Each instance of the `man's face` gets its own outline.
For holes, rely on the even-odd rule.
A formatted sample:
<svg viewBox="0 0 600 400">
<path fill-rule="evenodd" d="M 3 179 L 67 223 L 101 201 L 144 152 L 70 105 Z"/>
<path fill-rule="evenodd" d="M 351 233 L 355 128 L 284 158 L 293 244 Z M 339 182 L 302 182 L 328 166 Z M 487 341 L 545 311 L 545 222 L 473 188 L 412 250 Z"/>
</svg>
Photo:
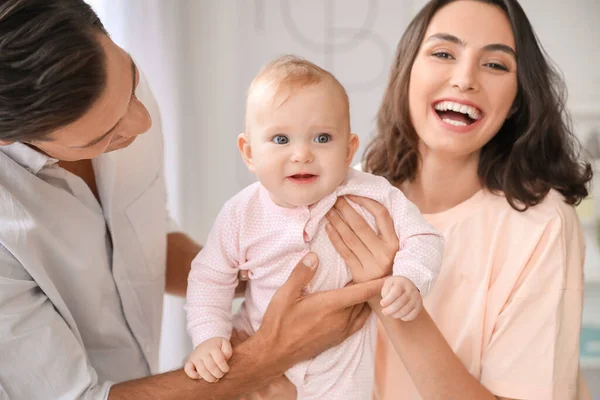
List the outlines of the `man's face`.
<svg viewBox="0 0 600 400">
<path fill-rule="evenodd" d="M 87 112 L 78 120 L 69 125 L 58 129 L 42 141 L 38 140 L 29 141 L 26 143 L 54 158 L 64 161 L 73 161 L 85 159 L 91 159 L 103 153 L 124 148 L 133 142 L 137 136 L 147 131 L 152 125 L 151 118 L 146 108 L 135 96 L 135 90 L 139 82 L 139 72 L 129 54 L 118 46 L 106 35 L 99 35 L 99 40 L 105 52 L 106 58 L 107 79 L 104 91 L 100 97 Z"/>
</svg>

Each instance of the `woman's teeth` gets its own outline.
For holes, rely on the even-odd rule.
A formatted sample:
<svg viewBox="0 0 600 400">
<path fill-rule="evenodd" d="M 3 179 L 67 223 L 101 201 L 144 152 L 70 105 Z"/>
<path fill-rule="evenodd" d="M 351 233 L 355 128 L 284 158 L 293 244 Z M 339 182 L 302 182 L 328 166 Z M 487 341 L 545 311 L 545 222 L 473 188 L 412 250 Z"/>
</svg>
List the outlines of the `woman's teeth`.
<svg viewBox="0 0 600 400">
<path fill-rule="evenodd" d="M 477 108 L 470 106 L 451 101 L 442 101 L 434 105 L 435 110 L 440 112 L 451 111 L 458 112 L 462 114 L 466 115 L 473 120 L 477 120 L 481 118 L 481 112 Z M 463 126 L 462 123 L 458 126 Z"/>
<path fill-rule="evenodd" d="M 466 126 L 469 125 L 461 121 L 458 121 L 447 118 L 442 118 L 442 122 L 443 121 L 449 124 L 456 126 Z"/>
</svg>

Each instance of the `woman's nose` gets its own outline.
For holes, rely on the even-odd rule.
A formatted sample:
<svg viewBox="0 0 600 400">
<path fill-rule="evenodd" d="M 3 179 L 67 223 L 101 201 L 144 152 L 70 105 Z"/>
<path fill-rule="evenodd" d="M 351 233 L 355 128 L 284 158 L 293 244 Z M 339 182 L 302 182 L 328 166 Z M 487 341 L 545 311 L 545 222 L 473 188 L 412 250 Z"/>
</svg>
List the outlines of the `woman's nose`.
<svg viewBox="0 0 600 400">
<path fill-rule="evenodd" d="M 456 64 L 453 73 L 451 81 L 452 86 L 456 88 L 462 92 L 475 91 L 479 90 L 479 87 L 477 73 L 477 63 L 473 61 L 469 60 L 464 60 L 461 62 Z"/>
</svg>

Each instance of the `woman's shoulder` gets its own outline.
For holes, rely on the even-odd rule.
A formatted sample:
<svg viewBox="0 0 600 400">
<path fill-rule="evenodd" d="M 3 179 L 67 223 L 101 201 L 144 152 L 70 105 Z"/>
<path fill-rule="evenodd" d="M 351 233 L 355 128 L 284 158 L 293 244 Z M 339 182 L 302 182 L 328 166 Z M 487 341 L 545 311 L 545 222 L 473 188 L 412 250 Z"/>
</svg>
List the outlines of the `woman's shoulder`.
<svg viewBox="0 0 600 400">
<path fill-rule="evenodd" d="M 491 230 L 496 238 L 495 245 L 501 247 L 506 251 L 510 251 L 525 255 L 529 254 L 534 255 L 541 251 L 563 261 L 559 265 L 562 272 L 567 265 L 582 265 L 585 252 L 585 238 L 582 227 L 574 206 L 566 203 L 561 193 L 552 189 L 541 202 L 522 211 L 514 210 L 504 196 L 497 196 L 489 201 L 496 207 L 488 207 L 488 211 L 496 214 L 488 214 L 489 218 L 495 218 L 494 222 L 487 229 Z M 581 268 L 575 268 L 569 273 L 570 277 L 565 277 L 565 281 L 574 282 L 579 282 L 576 272 Z"/>
<path fill-rule="evenodd" d="M 566 203 L 563 196 L 557 190 L 551 190 L 541 202 L 524 210 L 523 204 L 519 203 L 515 204 L 519 210 L 513 207 L 502 192 L 494 192 L 483 189 L 467 200 L 452 209 L 436 214 L 427 214 L 426 217 L 434 226 L 443 231 L 465 230 L 470 233 L 476 226 L 485 231 L 503 232 L 514 238 L 536 231 L 544 229 L 549 225 L 576 227 L 579 223 L 574 207 Z"/>
<path fill-rule="evenodd" d="M 553 189 L 549 192 L 540 203 L 529 207 L 523 211 L 513 208 L 503 194 L 493 193 L 486 191 L 485 196 L 487 200 L 487 204 L 484 208 L 484 212 L 495 214 L 502 220 L 508 218 L 515 221 L 519 221 L 525 224 L 532 225 L 547 224 L 554 221 L 562 225 L 567 225 L 578 224 L 579 220 L 574 206 L 567 203 L 561 193 Z M 522 204 L 516 203 L 517 207 L 522 208 Z"/>
</svg>

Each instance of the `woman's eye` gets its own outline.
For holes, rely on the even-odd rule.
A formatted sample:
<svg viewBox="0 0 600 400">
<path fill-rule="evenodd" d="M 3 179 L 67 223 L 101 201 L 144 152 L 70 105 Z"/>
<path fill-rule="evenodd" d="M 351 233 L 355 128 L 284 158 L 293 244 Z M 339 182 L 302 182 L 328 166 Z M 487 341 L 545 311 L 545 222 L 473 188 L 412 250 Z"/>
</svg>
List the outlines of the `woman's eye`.
<svg viewBox="0 0 600 400">
<path fill-rule="evenodd" d="M 287 136 L 283 135 L 277 135 L 272 138 L 272 142 L 276 143 L 274 144 L 279 144 L 281 145 L 289 143 L 289 139 Z"/>
<path fill-rule="evenodd" d="M 497 70 L 508 71 L 508 68 L 501 64 L 492 62 L 490 63 L 485 64 L 486 66 Z"/>
<path fill-rule="evenodd" d="M 320 134 L 313 140 L 317 143 L 328 143 L 331 139 L 331 135 L 327 134 Z"/>
<path fill-rule="evenodd" d="M 440 51 L 432 53 L 432 56 L 439 58 L 446 59 L 451 59 L 453 58 L 451 54 L 447 52 L 443 51 Z"/>
</svg>

